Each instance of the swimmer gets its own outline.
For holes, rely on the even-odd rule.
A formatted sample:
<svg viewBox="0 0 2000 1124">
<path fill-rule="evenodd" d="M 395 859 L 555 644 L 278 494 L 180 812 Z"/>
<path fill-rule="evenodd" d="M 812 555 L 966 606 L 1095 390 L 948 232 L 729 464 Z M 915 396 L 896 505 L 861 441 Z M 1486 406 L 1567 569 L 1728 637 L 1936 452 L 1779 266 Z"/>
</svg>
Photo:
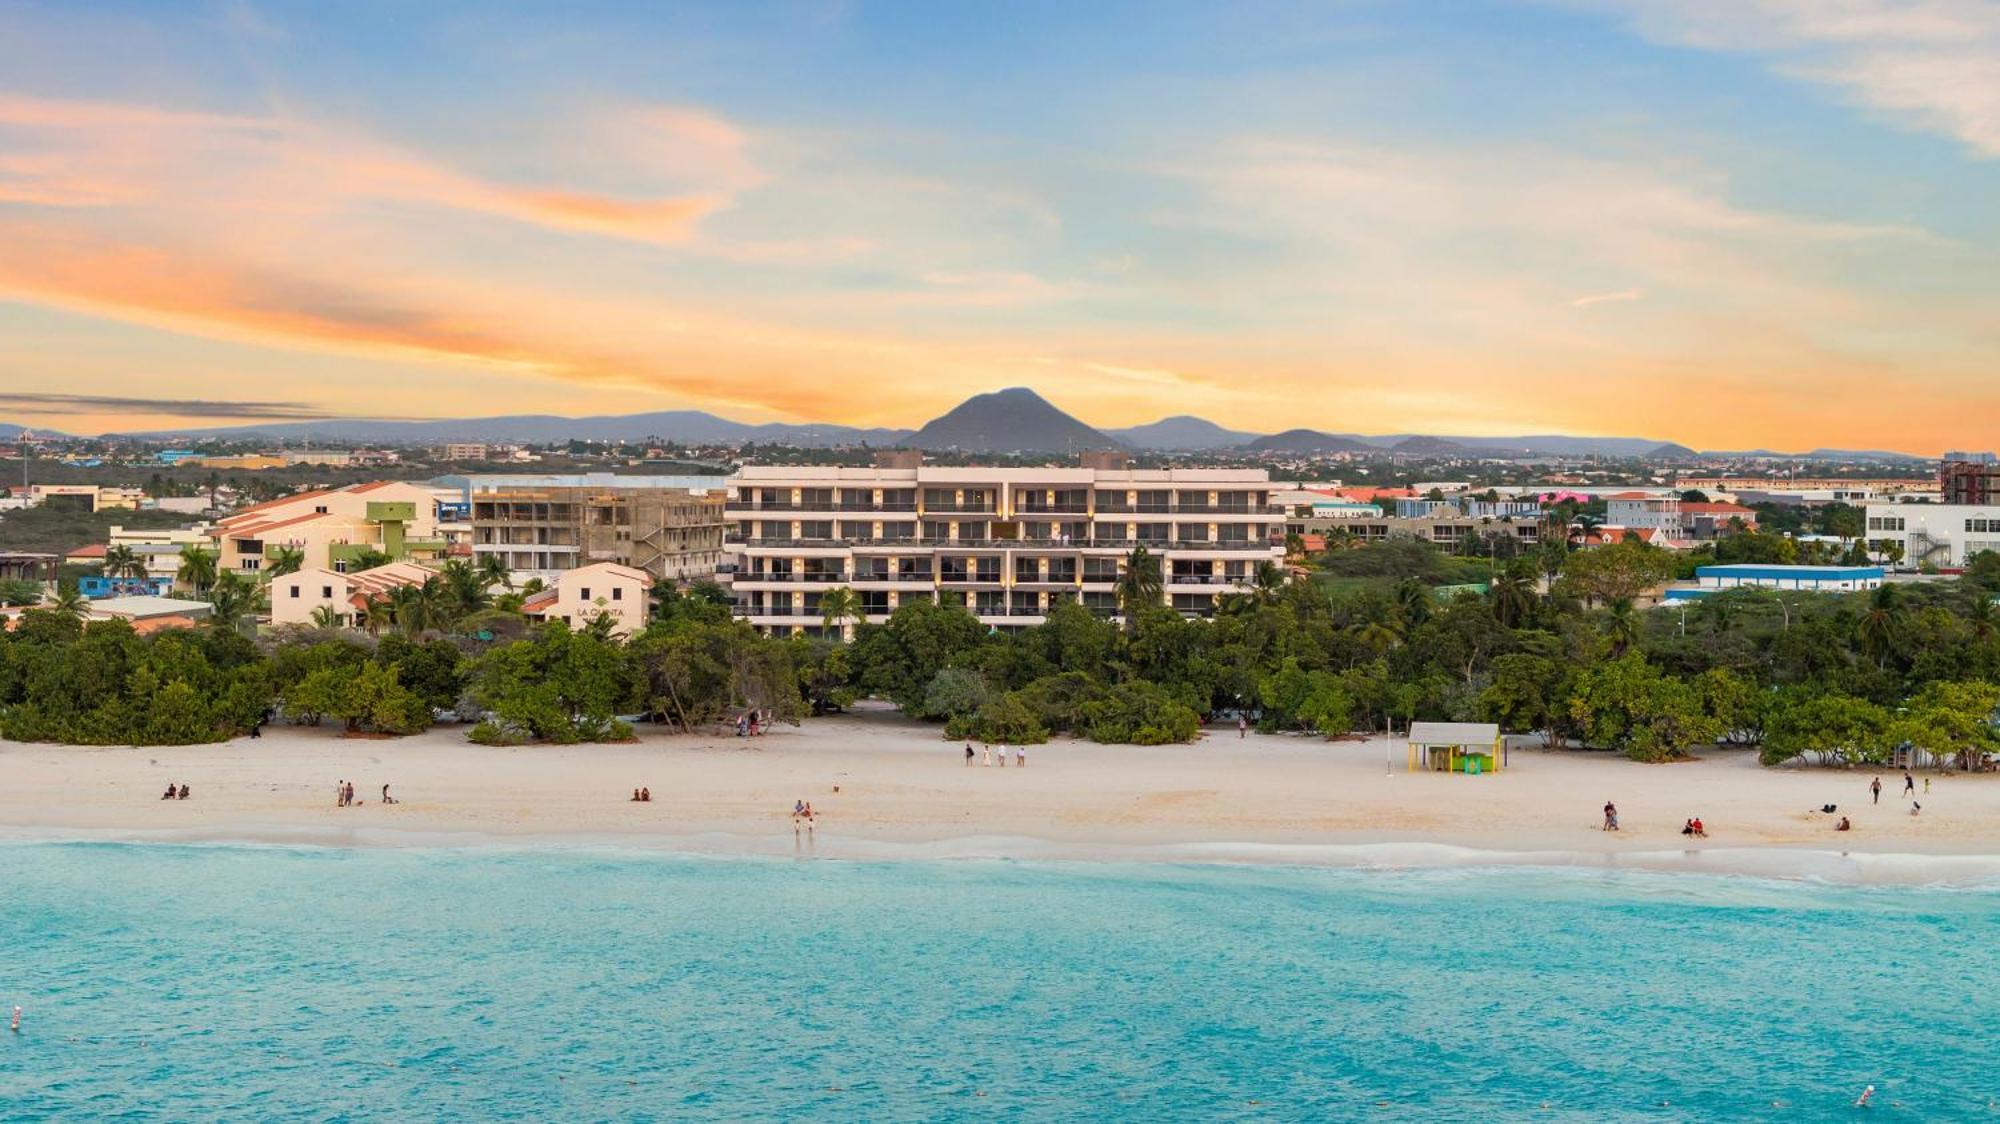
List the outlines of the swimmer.
<svg viewBox="0 0 2000 1124">
<path fill-rule="evenodd" d="M 19 1033 L 20 1029 L 22 1013 L 22 1008 L 18 1005 L 13 1008 L 10 1031 L 14 1033 Z"/>
<path fill-rule="evenodd" d="M 1875 1085 L 1868 1084 L 1855 1103 L 1855 1107 L 1869 1107 L 1871 1099 L 1875 1092 Z"/>
</svg>

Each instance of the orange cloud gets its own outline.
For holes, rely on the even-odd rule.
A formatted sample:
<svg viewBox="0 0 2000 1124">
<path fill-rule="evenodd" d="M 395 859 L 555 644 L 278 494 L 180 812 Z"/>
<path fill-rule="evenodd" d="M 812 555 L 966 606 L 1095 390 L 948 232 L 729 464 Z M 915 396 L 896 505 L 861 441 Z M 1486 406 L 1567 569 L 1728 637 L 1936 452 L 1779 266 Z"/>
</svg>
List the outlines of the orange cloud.
<svg viewBox="0 0 2000 1124">
<path fill-rule="evenodd" d="M 216 198 L 242 197 L 245 185 L 261 182 L 282 187 L 257 200 L 292 210 L 333 210 L 354 199 L 370 197 L 486 214 L 557 230 L 597 234 L 643 242 L 674 243 L 686 240 L 699 220 L 728 204 L 727 194 L 716 192 L 634 199 L 567 188 L 518 187 L 477 177 L 364 135 L 297 119 L 188 112 L 137 105 L 0 96 L 0 139 L 11 131 L 41 149 L 35 156 L 10 155 L 0 166 L 0 199 L 50 206 L 149 205 L 164 211 L 208 211 Z M 711 140 L 729 126 L 698 114 L 667 115 L 663 127 L 682 127 Z"/>
</svg>

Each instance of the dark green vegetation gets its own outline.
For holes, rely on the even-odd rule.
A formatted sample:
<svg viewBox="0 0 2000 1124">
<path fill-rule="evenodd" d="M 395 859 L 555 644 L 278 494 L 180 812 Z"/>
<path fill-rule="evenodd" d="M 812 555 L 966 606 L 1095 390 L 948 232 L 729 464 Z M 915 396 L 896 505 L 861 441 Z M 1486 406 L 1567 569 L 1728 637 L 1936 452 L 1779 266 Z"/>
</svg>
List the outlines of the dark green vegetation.
<svg viewBox="0 0 2000 1124">
<path fill-rule="evenodd" d="M 732 617 L 720 589 L 660 590 L 653 624 L 622 643 L 602 628 L 527 627 L 489 575 L 460 567 L 368 615 L 369 635 L 325 628 L 249 640 L 227 625 L 140 638 L 122 624 L 81 625 L 61 608 L 36 611 L 0 643 L 0 731 L 10 737 L 83 742 L 218 740 L 242 731 L 272 707 L 303 723 L 337 721 L 356 733 L 411 733 L 446 711 L 479 721 L 471 735 L 485 743 L 607 741 L 631 736 L 617 715 L 642 714 L 675 730 L 712 726 L 753 709 L 785 722 L 874 695 L 956 737 L 1031 744 L 1061 732 L 1103 741 L 1152 744 L 1191 740 L 1205 719 L 1244 713 L 1261 728 L 1336 736 L 1429 718 L 1497 721 L 1509 730 L 1661 761 L 1719 741 L 1760 747 L 1766 762 L 1878 763 L 1902 746 L 1969 768 L 1999 747 L 1991 719 L 2000 702 L 1999 558 L 1980 558 L 1966 578 L 1843 596 L 1739 590 L 1660 609 L 1636 609 L 1633 600 L 1680 568 L 1674 556 L 1636 542 L 1492 562 L 1487 593 L 1440 596 L 1428 580 L 1454 563 L 1422 543 L 1396 542 L 1343 551 L 1348 572 L 1367 581 L 1330 594 L 1316 583 L 1261 580 L 1254 591 L 1227 598 L 1213 619 L 1188 619 L 1157 605 L 1158 572 L 1140 558 L 1119 591 L 1131 617 L 1121 625 L 1065 603 L 1040 625 L 1010 634 L 990 632 L 960 606 L 910 602 L 881 624 L 856 624 L 853 639 L 761 637 Z M 828 625 L 859 615 L 846 596 L 829 596 Z"/>
<path fill-rule="evenodd" d="M 182 513 L 154 510 L 108 510 L 91 513 L 46 506 L 38 506 L 0 514 L 0 550 L 40 553 L 64 554 L 90 544 L 106 542 L 112 525 L 138 529 L 174 529 L 190 525 L 190 517 Z"/>
</svg>

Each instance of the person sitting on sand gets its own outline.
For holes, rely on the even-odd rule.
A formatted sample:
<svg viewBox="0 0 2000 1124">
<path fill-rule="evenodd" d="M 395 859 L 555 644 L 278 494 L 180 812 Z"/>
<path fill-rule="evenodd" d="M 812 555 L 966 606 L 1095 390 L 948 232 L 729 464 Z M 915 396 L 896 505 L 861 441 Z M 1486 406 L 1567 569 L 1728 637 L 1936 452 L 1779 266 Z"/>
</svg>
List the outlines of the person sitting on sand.
<svg viewBox="0 0 2000 1124">
<path fill-rule="evenodd" d="M 1913 800 L 1909 815 L 1916 816 L 1920 815 L 1921 809 L 1921 804 Z"/>
<path fill-rule="evenodd" d="M 163 800 L 171 800 L 176 798 L 177 789 L 174 783 L 170 782 L 161 798 Z"/>
<path fill-rule="evenodd" d="M 178 792 L 178 799 L 183 800 L 189 798 L 190 792 L 189 786 L 184 783 L 180 785 Z"/>
<path fill-rule="evenodd" d="M 1693 832 L 1696 837 L 1706 838 L 1706 833 L 1703 821 L 1698 816 L 1691 821 Z"/>
<path fill-rule="evenodd" d="M 640 794 L 639 798 L 641 802 L 651 802 L 650 790 L 647 786 L 640 789 Z"/>
<path fill-rule="evenodd" d="M 1848 817 L 1842 816 L 1837 824 L 1835 830 L 1843 832 L 1851 830 L 1851 824 Z"/>
<path fill-rule="evenodd" d="M 1603 831 L 1620 831 L 1617 810 L 1613 802 L 1607 801 L 1603 809 Z"/>
<path fill-rule="evenodd" d="M 635 787 L 630 798 L 630 802 L 640 802 L 641 800 L 640 789 Z"/>
</svg>

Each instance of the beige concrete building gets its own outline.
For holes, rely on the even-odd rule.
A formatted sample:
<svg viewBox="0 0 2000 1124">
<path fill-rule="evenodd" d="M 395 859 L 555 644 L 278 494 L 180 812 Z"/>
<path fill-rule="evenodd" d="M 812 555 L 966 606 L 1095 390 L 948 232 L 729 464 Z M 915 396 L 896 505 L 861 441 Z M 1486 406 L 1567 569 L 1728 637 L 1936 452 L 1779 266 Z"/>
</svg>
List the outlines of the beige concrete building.
<svg viewBox="0 0 2000 1124">
<path fill-rule="evenodd" d="M 351 574 L 323 568 L 308 568 L 272 580 L 269 590 L 273 626 L 316 624 L 315 613 L 323 607 L 331 608 L 337 627 L 357 627 L 365 622 L 369 602 L 387 596 L 391 590 L 403 586 L 418 585 L 434 575 L 434 570 L 408 562 L 388 564 Z"/>
<path fill-rule="evenodd" d="M 1039 623 L 1059 600 L 1076 600 L 1106 616 L 1117 612 L 1116 587 L 1128 553 L 1141 545 L 1161 557 L 1163 603 L 1193 616 L 1212 613 L 1219 595 L 1248 588 L 1260 563 L 1282 561 L 1283 509 L 1271 502 L 1272 485 L 1263 469 L 1131 469 L 1115 454 L 1088 455 L 1080 467 L 1012 468 L 927 466 L 912 454 L 886 454 L 874 468 L 746 466 L 734 479 L 729 507 L 737 564 L 730 578 L 739 613 L 766 631 L 822 630 L 821 597 L 828 590 L 846 585 L 859 596 L 866 619 L 879 621 L 912 598 L 957 600 L 994 628 L 1012 629 Z"/>
<path fill-rule="evenodd" d="M 581 567 L 604 561 L 641 570 L 658 579 L 673 581 L 712 576 L 725 560 L 724 488 L 719 477 L 714 491 L 635 486 L 599 485 L 517 486 L 474 492 L 470 498 L 473 556 L 499 555 L 518 580 L 534 577 L 552 580 Z"/>
<path fill-rule="evenodd" d="M 613 636 L 625 637 L 644 628 L 650 612 L 650 591 L 656 579 L 646 571 L 615 563 L 593 563 L 563 572 L 552 586 L 524 601 L 523 612 L 533 621 L 561 620 L 573 629 L 582 629 L 601 616 L 611 619 Z"/>
<path fill-rule="evenodd" d="M 142 489 L 137 488 L 83 484 L 34 484 L 28 488 L 28 497 L 31 505 L 65 508 L 88 512 L 111 510 L 137 510 L 147 499 Z"/>
<path fill-rule="evenodd" d="M 305 552 L 304 567 L 343 571 L 363 551 L 379 551 L 394 560 L 441 560 L 448 546 L 437 530 L 436 494 L 430 487 L 400 482 L 371 482 L 334 489 L 308 492 L 242 509 L 217 522 L 210 534 L 220 552 L 219 569 L 255 576 L 280 549 L 296 548 Z"/>
</svg>

